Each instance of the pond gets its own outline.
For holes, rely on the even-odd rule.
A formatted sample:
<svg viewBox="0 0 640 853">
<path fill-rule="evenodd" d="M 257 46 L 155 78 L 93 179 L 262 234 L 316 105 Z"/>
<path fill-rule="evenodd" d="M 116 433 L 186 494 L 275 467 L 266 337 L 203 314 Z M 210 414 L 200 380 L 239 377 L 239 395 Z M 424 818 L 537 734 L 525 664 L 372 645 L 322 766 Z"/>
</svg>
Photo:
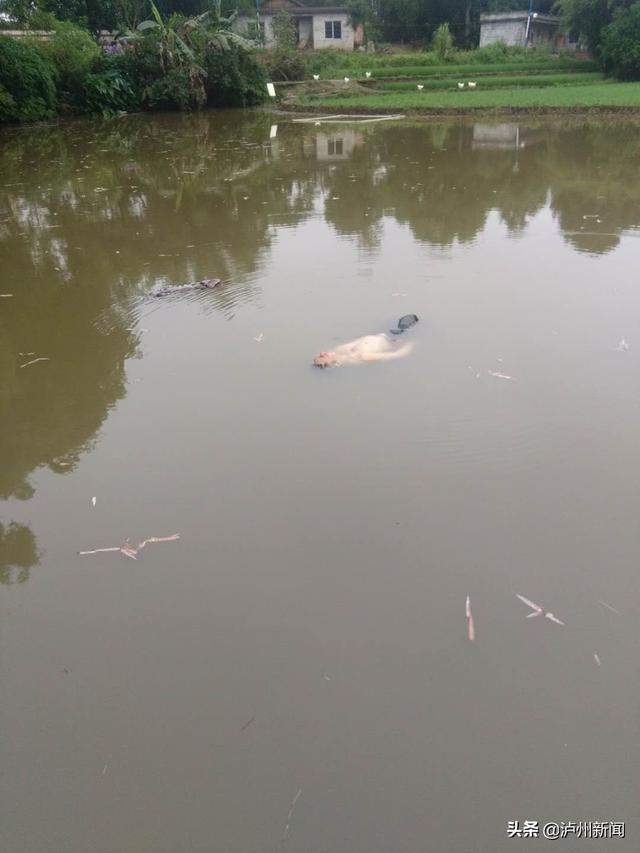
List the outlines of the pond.
<svg viewBox="0 0 640 853">
<path fill-rule="evenodd" d="M 300 123 L 278 114 L 210 112 L 191 116 L 158 115 L 7 130 L 0 137 L 0 576 L 2 769 L 0 847 L 13 853 L 175 853 L 181 851 L 336 853 L 502 853 L 523 843 L 507 837 L 508 821 L 627 821 L 627 836 L 592 849 L 637 851 L 639 531 L 638 438 L 640 431 L 640 126 L 626 121 Z M 407 312 L 419 315 L 406 359 L 317 371 L 313 355 L 364 334 L 388 330 Z M 154 287 L 220 277 L 218 288 L 156 297 Z M 518 595 L 537 603 L 564 625 L 537 614 Z M 468 595 L 476 630 L 470 641 L 465 606 Z M 124 552 L 78 554 L 127 542 Z M 564 846 L 586 849 L 573 831 Z M 173 541 L 136 543 L 177 534 Z"/>
</svg>

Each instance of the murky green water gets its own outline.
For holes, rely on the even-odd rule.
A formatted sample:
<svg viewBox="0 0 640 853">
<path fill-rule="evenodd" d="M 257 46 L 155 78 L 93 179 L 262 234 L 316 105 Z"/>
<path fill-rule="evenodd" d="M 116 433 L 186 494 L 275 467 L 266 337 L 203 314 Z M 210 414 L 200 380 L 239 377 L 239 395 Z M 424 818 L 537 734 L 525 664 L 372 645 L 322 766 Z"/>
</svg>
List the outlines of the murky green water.
<svg viewBox="0 0 640 853">
<path fill-rule="evenodd" d="M 638 848 L 639 625 L 640 243 L 640 127 L 624 123 L 313 125 L 254 115 L 211 113 L 192 117 L 158 116 L 5 131 L 0 137 L 0 625 L 1 732 L 0 846 L 9 853 L 179 853 L 192 850 L 216 853 L 498 853 L 547 843 L 506 838 L 507 820 L 627 821 L 626 840 L 559 840 L 562 849 L 635 852 Z M 309 366 L 314 353 L 364 333 L 386 329 L 407 311 L 421 315 L 412 355 L 396 362 L 321 372 Z M 159 300 L 149 294 L 155 285 L 222 277 L 221 289 Z M 118 553 L 76 553 L 176 533 L 181 540 L 147 545 L 136 562 Z M 567 624 L 532 618 L 515 593 L 532 598 Z M 467 641 L 465 596 L 470 595 L 477 641 Z"/>
</svg>

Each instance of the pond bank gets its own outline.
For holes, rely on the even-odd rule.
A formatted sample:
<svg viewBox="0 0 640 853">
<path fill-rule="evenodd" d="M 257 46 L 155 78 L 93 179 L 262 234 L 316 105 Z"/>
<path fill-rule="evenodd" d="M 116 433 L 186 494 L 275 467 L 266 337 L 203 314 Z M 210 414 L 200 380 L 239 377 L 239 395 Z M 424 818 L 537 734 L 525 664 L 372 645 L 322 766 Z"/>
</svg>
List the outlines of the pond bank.
<svg viewBox="0 0 640 853">
<path fill-rule="evenodd" d="M 458 108 L 446 107 L 381 107 L 354 105 L 348 105 L 349 113 L 354 116 L 379 115 L 397 115 L 398 109 L 402 109 L 405 115 L 442 118 L 453 117 L 464 117 L 477 118 L 499 116 L 591 116 L 599 118 L 620 117 L 640 117 L 640 106 L 593 106 L 555 107 L 551 106 L 525 107 L 462 107 Z M 278 111 L 282 115 L 325 115 L 329 109 L 340 107 L 333 102 L 313 106 L 288 104 L 286 108 Z"/>
</svg>

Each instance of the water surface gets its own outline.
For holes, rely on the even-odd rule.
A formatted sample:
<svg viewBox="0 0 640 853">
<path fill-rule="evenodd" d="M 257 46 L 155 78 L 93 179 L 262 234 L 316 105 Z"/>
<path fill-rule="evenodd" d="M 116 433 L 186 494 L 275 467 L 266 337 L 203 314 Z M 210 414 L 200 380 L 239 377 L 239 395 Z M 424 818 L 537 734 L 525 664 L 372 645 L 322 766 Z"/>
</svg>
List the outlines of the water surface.
<svg viewBox="0 0 640 853">
<path fill-rule="evenodd" d="M 193 116 L 144 116 L 4 131 L 0 138 L 0 294 L 0 352 L 0 512 L 1 848 L 12 853 L 177 853 L 194 850 L 215 853 L 499 853 L 546 842 L 506 839 L 507 820 L 626 820 L 626 840 L 562 840 L 563 849 L 638 850 L 639 631 L 640 237 L 640 138 L 638 125 L 624 122 L 302 124 L 266 115 L 211 112 Z M 309 365 L 315 352 L 365 333 L 387 329 L 408 311 L 420 315 L 410 358 L 382 365 L 318 372 Z M 117 553 L 78 556 L 78 551 L 177 533 L 181 541 L 147 546 L 136 563 Z M 206 277 L 224 279 L 214 291 L 156 300 L 153 287 Z M 567 624 L 530 618 L 516 592 L 541 603 Z M 465 596 L 475 613 L 476 643 L 466 639 Z"/>
</svg>

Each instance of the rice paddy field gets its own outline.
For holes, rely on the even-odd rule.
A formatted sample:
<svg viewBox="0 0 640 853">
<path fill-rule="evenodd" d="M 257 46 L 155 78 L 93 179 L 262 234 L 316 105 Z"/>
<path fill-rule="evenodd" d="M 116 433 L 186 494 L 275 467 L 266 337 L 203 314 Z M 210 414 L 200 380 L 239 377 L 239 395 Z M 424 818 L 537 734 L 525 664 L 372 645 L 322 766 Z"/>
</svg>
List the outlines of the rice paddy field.
<svg viewBox="0 0 640 853">
<path fill-rule="evenodd" d="M 332 68 L 300 87 L 290 102 L 295 109 L 348 109 L 352 111 L 413 111 L 474 112 L 480 110 L 508 111 L 512 110 L 631 110 L 640 109 L 640 83 L 623 83 L 609 79 L 597 70 L 593 62 L 564 57 L 533 57 L 528 61 L 493 63 L 466 63 L 435 65 L 378 64 L 369 70 L 342 68 Z"/>
</svg>

